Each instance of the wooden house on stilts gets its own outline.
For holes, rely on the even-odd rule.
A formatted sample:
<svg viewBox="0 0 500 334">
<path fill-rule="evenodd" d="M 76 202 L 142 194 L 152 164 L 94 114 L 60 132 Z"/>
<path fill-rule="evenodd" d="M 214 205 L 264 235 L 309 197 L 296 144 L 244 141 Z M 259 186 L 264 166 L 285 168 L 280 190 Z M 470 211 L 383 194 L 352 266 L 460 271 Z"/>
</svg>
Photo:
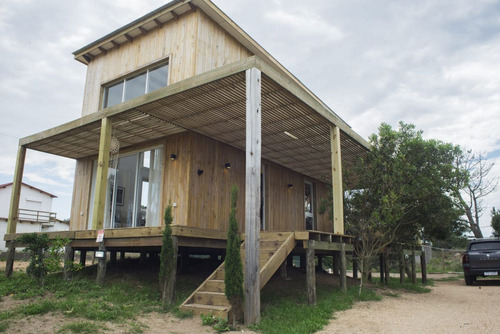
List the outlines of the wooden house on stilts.
<svg viewBox="0 0 500 334">
<path fill-rule="evenodd" d="M 7 274 L 11 275 L 16 235 L 17 211 L 26 151 L 30 149 L 75 159 L 76 167 L 69 233 L 55 233 L 71 239 L 69 251 L 79 250 L 82 255 L 99 247 L 96 238 L 98 230 L 105 230 L 102 246 L 116 258 L 116 252 L 158 252 L 160 248 L 164 210 L 170 203 L 173 207 L 173 235 L 177 238 L 179 255 L 211 250 L 224 252 L 230 205 L 230 189 L 233 184 L 239 186 L 238 219 L 245 241 L 245 323 L 257 323 L 260 316 L 260 290 L 292 253 L 307 254 L 308 262 L 313 264 L 315 254 L 329 254 L 352 251 L 352 238 L 344 234 L 343 209 L 342 169 L 368 149 L 368 144 L 296 78 L 209 0 L 175 0 L 74 52 L 75 59 L 87 66 L 82 116 L 78 119 L 20 140 L 9 217 L 8 233 L 5 238 L 9 251 Z M 211 312 L 225 314 L 230 310 L 223 294 L 223 267 L 212 274 L 182 307 L 198 313 Z M 332 189 L 333 193 L 334 218 L 317 213 L 319 201 L 328 198 Z M 314 274 L 310 274 L 308 286 L 314 299 Z"/>
</svg>

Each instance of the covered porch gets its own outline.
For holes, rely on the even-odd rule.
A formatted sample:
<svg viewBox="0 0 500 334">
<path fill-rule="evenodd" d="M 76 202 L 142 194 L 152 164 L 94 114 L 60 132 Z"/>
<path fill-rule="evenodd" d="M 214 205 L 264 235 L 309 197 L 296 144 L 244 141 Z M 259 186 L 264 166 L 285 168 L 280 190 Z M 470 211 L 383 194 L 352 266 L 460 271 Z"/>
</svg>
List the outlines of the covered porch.
<svg viewBox="0 0 500 334">
<path fill-rule="evenodd" d="M 120 150 L 126 150 L 153 142 L 167 136 L 183 132 L 191 132 L 202 135 L 246 152 L 245 215 L 246 274 L 245 284 L 249 293 L 246 299 L 250 319 L 259 318 L 259 281 L 251 278 L 259 270 L 260 198 L 260 179 L 262 158 L 313 179 L 332 185 L 333 205 L 332 235 L 344 236 L 342 170 L 368 150 L 368 143 L 357 134 L 341 119 L 300 83 L 257 57 L 252 57 L 179 82 L 145 95 L 20 140 L 13 187 L 6 240 L 10 243 L 9 256 L 14 254 L 15 245 L 12 241 L 16 232 L 19 198 L 26 151 L 30 149 L 75 159 L 97 157 L 97 171 L 91 230 L 83 231 L 71 231 L 75 243 L 89 248 L 96 247 L 95 242 L 96 231 L 104 228 L 106 192 L 111 136 L 115 137 L 120 143 Z M 162 228 L 157 227 L 106 230 L 106 241 L 108 245 L 132 242 L 141 247 L 157 242 Z M 296 231 L 302 233 L 302 238 L 309 243 L 311 234 L 307 231 Z M 190 242 L 197 242 L 207 238 L 192 236 Z M 224 237 L 209 239 L 216 243 L 224 242 Z M 179 233 L 187 232 L 186 227 L 179 226 Z"/>
</svg>

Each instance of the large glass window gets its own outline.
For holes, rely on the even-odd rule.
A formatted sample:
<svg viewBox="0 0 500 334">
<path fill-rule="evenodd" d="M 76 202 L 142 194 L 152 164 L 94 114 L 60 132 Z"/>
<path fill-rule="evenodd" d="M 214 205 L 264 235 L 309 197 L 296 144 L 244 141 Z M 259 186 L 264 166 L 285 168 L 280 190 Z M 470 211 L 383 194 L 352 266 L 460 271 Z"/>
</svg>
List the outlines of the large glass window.
<svg viewBox="0 0 500 334">
<path fill-rule="evenodd" d="M 167 86 L 168 82 L 168 64 L 163 64 L 159 66 L 153 67 L 133 76 L 127 77 L 112 85 L 106 86 L 104 89 L 103 108 L 107 108 L 131 99 L 135 98 L 163 87 Z"/>
<path fill-rule="evenodd" d="M 160 221 L 160 196 L 163 154 L 161 148 L 158 148 L 119 157 L 116 169 L 109 167 L 105 211 L 105 228 L 117 228 L 151 226 L 157 226 Z M 91 202 L 93 205 L 93 198 Z"/>
</svg>

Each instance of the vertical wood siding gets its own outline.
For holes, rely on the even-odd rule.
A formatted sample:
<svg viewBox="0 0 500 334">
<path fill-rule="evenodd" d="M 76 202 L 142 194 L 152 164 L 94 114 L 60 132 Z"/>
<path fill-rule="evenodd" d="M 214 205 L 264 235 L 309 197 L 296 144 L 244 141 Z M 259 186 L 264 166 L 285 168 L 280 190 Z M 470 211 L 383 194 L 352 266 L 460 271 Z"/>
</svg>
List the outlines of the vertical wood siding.
<svg viewBox="0 0 500 334">
<path fill-rule="evenodd" d="M 153 30 L 144 35 L 137 37 L 132 41 L 110 51 L 106 54 L 96 58 L 88 64 L 82 112 L 82 116 L 98 111 L 101 107 L 102 85 L 131 73 L 157 61 L 170 56 L 169 75 L 169 84 L 175 83 L 190 77 L 233 62 L 251 56 L 249 52 L 219 26 L 201 11 L 197 10 L 180 16 L 178 20 L 169 21 L 161 28 Z"/>
</svg>

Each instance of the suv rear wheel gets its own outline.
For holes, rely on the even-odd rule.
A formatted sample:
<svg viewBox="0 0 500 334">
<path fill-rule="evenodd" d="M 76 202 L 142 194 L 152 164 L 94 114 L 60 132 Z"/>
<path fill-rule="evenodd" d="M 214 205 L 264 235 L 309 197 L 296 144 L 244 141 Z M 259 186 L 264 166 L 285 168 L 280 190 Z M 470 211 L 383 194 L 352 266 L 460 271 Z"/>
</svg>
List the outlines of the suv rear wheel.
<svg viewBox="0 0 500 334">
<path fill-rule="evenodd" d="M 473 283 L 476 279 L 476 277 L 471 275 L 466 275 L 468 274 L 464 275 L 464 277 L 466 285 L 473 285 Z"/>
</svg>

